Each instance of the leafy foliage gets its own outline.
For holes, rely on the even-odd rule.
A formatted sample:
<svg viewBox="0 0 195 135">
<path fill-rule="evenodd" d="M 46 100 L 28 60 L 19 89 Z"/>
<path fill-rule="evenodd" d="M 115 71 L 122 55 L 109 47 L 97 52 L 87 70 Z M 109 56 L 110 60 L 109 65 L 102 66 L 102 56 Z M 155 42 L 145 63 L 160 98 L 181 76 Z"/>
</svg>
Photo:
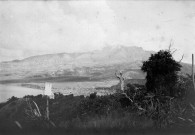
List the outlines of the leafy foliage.
<svg viewBox="0 0 195 135">
<path fill-rule="evenodd" d="M 165 128 L 163 129 L 181 127 L 185 128 L 190 127 L 195 127 L 195 113 L 193 107 L 195 103 L 195 98 L 194 100 L 195 94 L 193 88 L 191 76 L 187 75 L 185 76 L 178 76 L 178 80 L 174 89 L 176 91 L 179 93 L 177 97 L 166 96 L 155 94 L 157 93 L 148 92 L 146 88 L 144 86 L 128 84 L 126 89 L 125 91 L 130 98 L 134 100 L 132 101 L 134 102 L 131 106 L 140 116 L 144 116 L 148 118 L 153 120 L 155 129 L 156 128 Z M 161 87 L 160 91 L 164 91 L 163 87 Z"/>
<path fill-rule="evenodd" d="M 173 59 L 172 54 L 168 51 L 161 50 L 155 54 L 152 54 L 148 61 L 144 61 L 142 66 L 141 69 L 145 72 L 147 73 L 146 79 L 147 79 L 146 85 L 147 89 L 147 91 L 152 92 L 156 94 L 162 95 L 175 96 L 175 94 L 178 92 L 174 91 L 174 87 L 177 82 L 178 78 L 177 72 L 180 71 L 181 65 Z M 164 91 L 162 91 L 158 90 L 162 87 L 164 87 Z"/>
</svg>

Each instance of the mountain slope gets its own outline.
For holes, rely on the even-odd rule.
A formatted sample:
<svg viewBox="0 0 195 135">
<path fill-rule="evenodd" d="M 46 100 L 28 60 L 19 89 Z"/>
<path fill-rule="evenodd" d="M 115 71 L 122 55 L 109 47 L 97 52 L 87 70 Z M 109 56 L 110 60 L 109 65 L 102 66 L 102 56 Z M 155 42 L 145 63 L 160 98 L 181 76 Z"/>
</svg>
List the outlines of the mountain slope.
<svg viewBox="0 0 195 135">
<path fill-rule="evenodd" d="M 92 80 L 95 79 L 110 79 L 114 77 L 114 73 L 118 70 L 123 70 L 128 77 L 136 79 L 137 78 L 141 79 L 144 78 L 144 74 L 141 72 L 140 67 L 143 61 L 147 60 L 150 55 L 155 52 L 149 51 L 145 51 L 140 47 L 123 47 L 125 46 L 111 47 L 107 46 L 101 50 L 91 52 L 77 53 L 68 53 L 50 54 L 30 57 L 22 60 L 17 60 L 6 62 L 0 63 L 0 81 L 7 80 L 19 79 L 32 80 L 40 80 L 44 78 L 55 81 L 60 78 L 63 78 L 63 81 L 73 80 L 77 78 Z"/>
</svg>

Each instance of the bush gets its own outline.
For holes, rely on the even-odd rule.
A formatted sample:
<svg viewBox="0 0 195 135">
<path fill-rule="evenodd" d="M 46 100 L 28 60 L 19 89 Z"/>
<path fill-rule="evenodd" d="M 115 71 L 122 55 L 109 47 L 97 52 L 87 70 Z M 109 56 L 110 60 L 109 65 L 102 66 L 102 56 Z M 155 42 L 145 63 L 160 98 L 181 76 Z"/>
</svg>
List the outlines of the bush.
<svg viewBox="0 0 195 135">
<path fill-rule="evenodd" d="M 93 92 L 95 93 L 91 93 L 89 97 L 91 99 L 93 99 L 97 97 L 97 92 Z"/>
<path fill-rule="evenodd" d="M 7 103 L 10 103 L 19 99 L 20 98 L 18 98 L 14 96 L 12 96 L 12 97 L 8 99 Z"/>
<path fill-rule="evenodd" d="M 95 98 L 87 97 L 81 101 L 81 102 L 78 107 L 78 110 L 81 116 L 96 116 L 107 115 L 109 112 L 118 108 L 120 108 L 120 104 L 117 99 L 114 95 L 108 95 L 106 96 L 98 96 Z"/>
<path fill-rule="evenodd" d="M 177 91 L 174 91 L 174 86 L 176 85 L 178 78 L 177 72 L 180 71 L 181 65 L 173 59 L 172 54 L 171 55 L 170 51 L 165 51 L 161 50 L 155 54 L 152 54 L 148 61 L 144 61 L 142 66 L 141 69 L 145 72 L 147 73 L 146 80 L 147 78 L 146 87 L 148 92 L 152 92 L 156 94 L 166 95 L 169 96 L 175 96 L 177 93 Z M 164 87 L 163 90 L 165 91 L 158 91 L 163 87 Z"/>
</svg>

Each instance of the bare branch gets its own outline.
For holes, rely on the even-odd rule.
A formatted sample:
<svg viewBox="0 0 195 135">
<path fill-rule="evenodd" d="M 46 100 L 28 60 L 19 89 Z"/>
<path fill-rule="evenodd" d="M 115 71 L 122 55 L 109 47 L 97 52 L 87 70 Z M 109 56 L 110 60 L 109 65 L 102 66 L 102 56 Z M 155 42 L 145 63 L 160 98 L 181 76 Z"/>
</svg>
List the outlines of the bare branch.
<svg viewBox="0 0 195 135">
<path fill-rule="evenodd" d="M 183 53 L 181 60 L 180 59 L 179 64 L 182 60 L 184 56 L 184 55 Z"/>
<path fill-rule="evenodd" d="M 173 44 L 173 40 L 171 38 L 170 43 L 168 50 L 170 53 L 171 49 L 171 48 Z"/>
<path fill-rule="evenodd" d="M 171 55 L 175 53 L 177 50 L 176 48 L 171 54 Z"/>
<path fill-rule="evenodd" d="M 17 121 L 15 121 L 15 123 L 21 130 L 22 128 L 21 124 Z"/>
<path fill-rule="evenodd" d="M 172 44 L 171 46 L 171 42 L 168 49 L 168 51 L 170 51 Z"/>
<path fill-rule="evenodd" d="M 118 71 L 120 72 L 115 72 L 116 77 L 120 79 L 124 79 L 122 71 Z"/>
<path fill-rule="evenodd" d="M 123 72 L 122 74 L 122 71 L 119 71 L 119 73 L 122 77 Z"/>
<path fill-rule="evenodd" d="M 115 72 L 115 76 L 119 79 L 120 79 L 120 76 L 116 73 L 118 72 Z"/>
<path fill-rule="evenodd" d="M 36 102 L 33 101 L 33 102 L 36 107 L 38 114 L 39 118 L 41 115 L 38 105 L 37 106 Z"/>
<path fill-rule="evenodd" d="M 121 93 L 132 102 L 134 101 L 125 93 Z"/>
</svg>

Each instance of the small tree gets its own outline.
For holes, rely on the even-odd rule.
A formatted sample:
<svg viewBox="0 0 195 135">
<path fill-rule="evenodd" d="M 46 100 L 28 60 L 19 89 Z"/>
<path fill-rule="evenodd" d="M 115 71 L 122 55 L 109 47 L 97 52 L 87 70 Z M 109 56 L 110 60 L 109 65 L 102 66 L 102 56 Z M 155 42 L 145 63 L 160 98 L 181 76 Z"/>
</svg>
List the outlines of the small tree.
<svg viewBox="0 0 195 135">
<path fill-rule="evenodd" d="M 178 77 L 177 72 L 180 71 L 181 67 L 180 63 L 174 60 L 171 53 L 170 54 L 170 50 L 167 51 L 161 50 L 155 54 L 152 54 L 149 59 L 149 60 L 143 62 L 143 64 L 141 68 L 142 70 L 143 71 L 147 73 L 146 78 L 147 79 L 146 86 L 147 90 L 156 94 L 161 94 L 165 95 L 174 96 L 176 92 L 175 93 L 174 87 L 177 81 Z"/>
</svg>

